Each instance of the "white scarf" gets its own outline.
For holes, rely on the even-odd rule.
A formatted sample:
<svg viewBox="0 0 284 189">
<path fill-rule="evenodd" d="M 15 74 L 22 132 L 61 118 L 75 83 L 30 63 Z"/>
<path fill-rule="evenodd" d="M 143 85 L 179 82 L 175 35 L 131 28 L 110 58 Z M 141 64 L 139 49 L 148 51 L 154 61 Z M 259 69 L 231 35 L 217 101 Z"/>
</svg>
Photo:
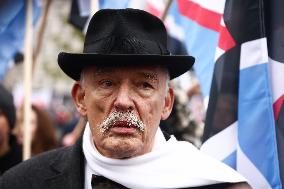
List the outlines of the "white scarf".
<svg viewBox="0 0 284 189">
<path fill-rule="evenodd" d="M 85 188 L 90 188 L 92 174 L 103 176 L 126 187 L 138 189 L 167 188 L 179 188 L 199 186 L 227 182 L 242 182 L 247 181 L 235 171 L 224 164 L 202 153 L 189 142 L 177 141 L 173 136 L 166 142 L 160 129 L 158 129 L 155 139 L 154 147 L 152 151 L 146 154 L 137 157 L 126 159 L 113 159 L 105 157 L 98 152 L 93 142 L 92 136 L 89 124 L 87 124 L 83 136 L 83 150 L 86 160 L 85 175 Z"/>
</svg>

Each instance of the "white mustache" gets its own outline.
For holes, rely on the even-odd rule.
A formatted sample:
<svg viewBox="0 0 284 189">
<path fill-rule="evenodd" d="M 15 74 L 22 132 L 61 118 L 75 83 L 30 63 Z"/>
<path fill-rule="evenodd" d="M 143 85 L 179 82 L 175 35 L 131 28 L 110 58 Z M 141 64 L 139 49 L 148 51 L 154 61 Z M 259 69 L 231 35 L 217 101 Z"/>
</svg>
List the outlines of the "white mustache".
<svg viewBox="0 0 284 189">
<path fill-rule="evenodd" d="M 142 132 L 144 132 L 145 127 L 143 122 L 131 111 L 124 112 L 118 111 L 113 111 L 109 116 L 105 118 L 101 124 L 99 124 L 100 132 L 103 133 L 107 132 L 116 122 L 120 122 L 121 121 L 126 122 L 126 125 L 129 126 L 133 126 L 137 128 Z"/>
</svg>

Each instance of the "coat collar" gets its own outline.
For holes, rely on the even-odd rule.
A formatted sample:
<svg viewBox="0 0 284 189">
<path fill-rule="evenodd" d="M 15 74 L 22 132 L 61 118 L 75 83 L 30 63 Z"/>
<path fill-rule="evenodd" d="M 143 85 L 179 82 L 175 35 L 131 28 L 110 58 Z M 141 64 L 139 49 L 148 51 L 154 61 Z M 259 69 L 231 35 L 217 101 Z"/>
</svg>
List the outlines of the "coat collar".
<svg viewBox="0 0 284 189">
<path fill-rule="evenodd" d="M 82 148 L 82 136 L 75 145 L 69 148 L 64 149 L 63 151 L 64 152 L 59 154 L 49 166 L 53 173 L 53 174 L 45 180 L 47 184 L 50 189 L 60 189 L 64 188 L 73 189 L 83 189 L 84 187 L 84 174 L 85 162 L 83 153 Z"/>
</svg>

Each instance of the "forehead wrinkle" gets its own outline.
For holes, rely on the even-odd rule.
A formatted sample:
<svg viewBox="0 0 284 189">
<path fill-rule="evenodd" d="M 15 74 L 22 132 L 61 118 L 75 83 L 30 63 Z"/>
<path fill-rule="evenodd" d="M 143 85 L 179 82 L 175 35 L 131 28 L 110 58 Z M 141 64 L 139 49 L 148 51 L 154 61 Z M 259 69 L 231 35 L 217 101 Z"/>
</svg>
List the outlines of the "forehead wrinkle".
<svg viewBox="0 0 284 189">
<path fill-rule="evenodd" d="M 84 70 L 83 72 L 88 70 L 91 74 L 93 77 L 98 76 L 104 76 L 120 70 L 121 69 L 126 71 L 135 72 L 136 72 L 137 68 L 134 69 L 134 71 L 130 70 L 127 69 L 132 67 L 124 67 L 106 66 L 94 66 L 91 70 L 90 67 Z M 159 74 L 157 73 L 155 68 L 153 69 L 149 69 L 143 70 L 143 67 L 142 70 L 138 70 L 137 75 L 145 79 L 155 81 L 159 81 Z"/>
<path fill-rule="evenodd" d="M 114 69 L 115 68 L 109 67 L 95 67 L 95 71 L 93 71 L 93 75 L 96 76 L 104 75 L 107 74 L 111 73 Z"/>
</svg>

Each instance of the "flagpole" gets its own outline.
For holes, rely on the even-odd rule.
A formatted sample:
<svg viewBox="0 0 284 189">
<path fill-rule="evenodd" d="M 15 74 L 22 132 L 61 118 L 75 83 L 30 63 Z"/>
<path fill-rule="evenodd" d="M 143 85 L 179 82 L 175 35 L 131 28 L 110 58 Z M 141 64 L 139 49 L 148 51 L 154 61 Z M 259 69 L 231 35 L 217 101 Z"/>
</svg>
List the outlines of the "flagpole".
<svg viewBox="0 0 284 189">
<path fill-rule="evenodd" d="M 23 152 L 23 160 L 29 159 L 31 156 L 31 130 L 30 126 L 31 114 L 31 100 L 32 80 L 31 82 L 32 76 L 32 54 L 33 50 L 32 39 L 33 28 L 32 23 L 32 0 L 26 0 L 26 22 L 25 26 L 26 30 L 25 32 L 24 57 L 24 95 L 24 131 Z"/>
<path fill-rule="evenodd" d="M 165 21 L 165 19 L 168 13 L 170 7 L 172 3 L 172 0 L 168 0 L 167 4 L 166 5 L 162 15 L 161 18 L 162 21 Z"/>
<path fill-rule="evenodd" d="M 33 74 L 36 65 L 37 63 L 37 59 L 40 53 L 42 45 L 43 39 L 43 37 L 47 23 L 47 19 L 50 8 L 52 1 L 53 0 L 46 0 L 45 5 L 43 11 L 43 15 L 40 24 L 39 28 L 38 35 L 36 42 L 37 42 L 35 47 L 34 50 L 33 57 L 32 72 Z"/>
<path fill-rule="evenodd" d="M 99 8 L 98 1 L 99 0 L 91 0 L 91 4 L 90 13 L 91 16 L 97 12 Z"/>
</svg>

